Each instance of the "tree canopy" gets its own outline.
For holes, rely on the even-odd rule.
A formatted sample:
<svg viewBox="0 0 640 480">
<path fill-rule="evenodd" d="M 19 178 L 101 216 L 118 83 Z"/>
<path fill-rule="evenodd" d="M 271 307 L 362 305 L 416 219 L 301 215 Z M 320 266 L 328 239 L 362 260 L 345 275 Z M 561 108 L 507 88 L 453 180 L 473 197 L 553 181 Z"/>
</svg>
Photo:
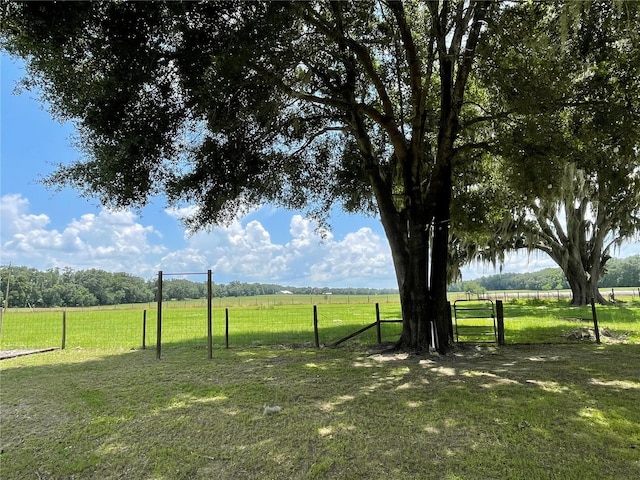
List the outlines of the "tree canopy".
<svg viewBox="0 0 640 480">
<path fill-rule="evenodd" d="M 404 322 L 399 347 L 423 349 L 434 343 L 445 352 L 449 341 L 446 307 L 446 272 L 451 174 L 467 83 L 473 69 L 475 51 L 487 20 L 498 11 L 496 2 L 462 1 L 317 2 L 165 2 L 13 3 L 3 5 L 2 42 L 5 49 L 28 60 L 29 70 L 26 86 L 39 86 L 56 116 L 76 120 L 85 158 L 75 164 L 61 166 L 49 180 L 53 184 L 70 184 L 112 206 L 143 205 L 152 194 L 163 192 L 171 202 L 187 202 L 199 206 L 190 223 L 198 228 L 227 220 L 246 204 L 270 201 L 297 208 L 306 207 L 321 219 L 335 201 L 352 210 L 377 211 L 390 244 L 401 295 Z"/>
<path fill-rule="evenodd" d="M 0 271 L 0 295 L 3 307 L 42 307 L 79 306 L 83 307 L 149 302 L 155 299 L 154 288 L 143 279 L 126 273 L 112 273 L 96 269 L 76 271 L 56 268 L 43 271 L 23 266 L 1 266 Z"/>
<path fill-rule="evenodd" d="M 157 280 L 148 280 L 122 272 L 115 273 L 97 269 L 82 270 L 62 269 L 55 268 L 41 271 L 29 266 L 0 266 L 0 308 L 79 307 L 99 306 L 153 302 L 157 300 Z M 397 290 L 390 289 L 310 287 L 299 287 L 232 281 L 227 284 L 212 283 L 212 297 L 236 297 L 277 294 L 285 290 L 294 294 L 309 295 L 321 295 L 327 292 L 339 295 L 366 295 L 397 294 Z M 208 287 L 206 281 L 197 280 L 202 274 L 188 278 L 171 278 L 163 280 L 163 299 L 170 300 L 206 299 Z"/>
<path fill-rule="evenodd" d="M 498 2 L 472 0 L 319 2 L 19 2 L 2 4 L 1 46 L 29 63 L 25 86 L 41 88 L 56 117 L 75 120 L 85 157 L 72 165 L 62 165 L 48 180 L 52 185 L 70 184 L 114 207 L 140 206 L 160 192 L 172 203 L 197 205 L 189 225 L 200 228 L 227 221 L 246 205 L 271 201 L 288 207 L 305 208 L 322 221 L 334 202 L 349 210 L 378 214 L 390 245 L 402 303 L 403 329 L 398 348 L 448 350 L 449 336 L 446 295 L 450 223 L 471 210 L 450 208 L 470 201 L 483 187 L 472 172 L 481 172 L 487 157 L 476 152 L 491 149 L 494 139 L 517 138 L 518 126 L 528 139 L 538 117 L 545 128 L 554 124 L 560 113 L 547 117 L 544 92 L 574 92 L 564 82 L 572 79 L 563 75 L 545 87 L 538 74 L 549 80 L 565 68 L 561 59 L 572 60 L 575 50 L 569 26 L 556 39 L 543 34 L 550 18 L 572 19 L 574 14 L 555 2 Z M 521 149 L 524 156 L 501 154 L 513 164 L 535 161 L 542 175 L 554 173 L 549 155 L 536 155 L 540 134 Z M 493 203 L 477 213 L 497 215 Z M 594 9 L 609 8 L 607 2 L 594 2 Z"/>
<path fill-rule="evenodd" d="M 475 214 L 485 222 L 480 229 L 467 228 L 467 245 L 478 249 L 470 255 L 500 261 L 505 251 L 520 248 L 545 252 L 561 267 L 572 289 L 574 304 L 586 304 L 593 298 L 604 301 L 596 286 L 615 247 L 637 235 L 640 227 L 640 38 L 636 27 L 640 19 L 640 10 L 637 5 L 619 5 L 598 1 L 577 4 L 563 16 L 548 3 L 532 3 L 510 22 L 504 21 L 479 53 L 487 59 L 479 68 L 493 112 L 508 112 L 508 119 L 491 130 L 493 145 L 480 168 L 484 173 L 475 189 L 461 198 L 470 203 L 483 199 L 481 210 Z M 524 24 L 533 32 L 514 47 L 509 41 Z"/>
</svg>

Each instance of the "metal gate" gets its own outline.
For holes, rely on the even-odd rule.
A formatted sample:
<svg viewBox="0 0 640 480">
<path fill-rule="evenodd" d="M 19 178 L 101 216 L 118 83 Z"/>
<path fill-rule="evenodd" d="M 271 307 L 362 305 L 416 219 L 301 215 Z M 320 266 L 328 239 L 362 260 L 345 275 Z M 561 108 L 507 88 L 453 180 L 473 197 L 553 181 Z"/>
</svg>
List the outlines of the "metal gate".
<svg viewBox="0 0 640 480">
<path fill-rule="evenodd" d="M 456 342 L 483 343 L 498 343 L 498 329 L 496 319 L 496 310 L 493 302 L 488 299 L 482 299 L 478 300 L 456 300 L 454 303 L 454 332 Z"/>
</svg>

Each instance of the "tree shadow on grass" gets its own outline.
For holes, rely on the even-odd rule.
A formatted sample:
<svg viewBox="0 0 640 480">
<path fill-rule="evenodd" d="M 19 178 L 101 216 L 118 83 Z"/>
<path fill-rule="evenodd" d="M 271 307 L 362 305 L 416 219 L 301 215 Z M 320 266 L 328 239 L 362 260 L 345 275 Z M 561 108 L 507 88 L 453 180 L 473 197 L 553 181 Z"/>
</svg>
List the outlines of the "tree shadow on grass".
<svg viewBox="0 0 640 480">
<path fill-rule="evenodd" d="M 235 332 L 231 328 L 227 339 L 224 334 L 214 330 L 213 345 L 214 350 L 229 348 L 242 348 L 280 346 L 311 348 L 315 346 L 315 338 L 313 330 L 295 331 L 270 331 L 262 330 Z M 340 322 L 329 326 L 322 326 L 318 332 L 318 340 L 321 347 L 332 345 L 359 330 L 368 324 L 358 323 Z M 185 339 L 178 341 L 162 341 L 162 352 L 176 348 L 191 348 L 199 350 L 208 350 L 208 341 L 206 335 L 195 338 Z M 383 323 L 381 327 L 381 342 L 393 342 L 399 338 L 401 330 L 401 324 Z M 377 345 L 377 334 L 375 326 L 345 343 L 360 345 Z M 156 349 L 155 338 L 151 338 L 146 347 L 148 349 Z"/>
<path fill-rule="evenodd" d="M 519 344 L 528 343 L 558 343 L 595 342 L 595 337 L 591 306 L 576 307 L 570 307 L 562 302 L 539 302 L 529 302 L 525 304 L 519 303 L 512 305 L 506 304 L 504 308 L 505 324 L 505 334 L 507 343 Z M 598 306 L 596 310 L 602 341 L 614 342 L 627 341 L 634 342 L 638 336 L 638 324 L 640 324 L 640 311 L 625 305 L 613 305 L 609 306 Z"/>
<path fill-rule="evenodd" d="M 1 393 L 3 478 L 281 478 L 521 478 L 524 471 L 528 478 L 638 478 L 640 471 L 640 413 L 636 407 L 640 386 L 640 368 L 637 345 L 609 345 L 459 347 L 450 355 L 368 354 L 359 346 L 339 349 L 234 348 L 214 350 L 214 360 L 206 361 L 192 342 L 176 342 L 158 362 L 154 350 L 113 352 L 72 350 L 0 363 L 3 387 Z M 282 406 L 280 414 L 264 415 L 264 404 Z"/>
</svg>

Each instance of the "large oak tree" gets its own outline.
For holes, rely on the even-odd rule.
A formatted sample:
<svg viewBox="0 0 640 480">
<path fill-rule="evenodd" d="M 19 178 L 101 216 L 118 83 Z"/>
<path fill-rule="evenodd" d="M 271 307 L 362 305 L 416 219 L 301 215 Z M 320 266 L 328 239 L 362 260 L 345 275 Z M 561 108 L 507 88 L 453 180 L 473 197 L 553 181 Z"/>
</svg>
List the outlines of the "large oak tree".
<svg viewBox="0 0 640 480">
<path fill-rule="evenodd" d="M 475 217 L 482 219 L 483 225 L 466 225 L 461 243 L 462 257 L 501 260 L 507 250 L 522 249 L 542 251 L 560 265 L 572 290 L 573 305 L 584 305 L 592 299 L 604 302 L 597 285 L 616 246 L 636 235 L 640 228 L 640 38 L 637 30 L 640 14 L 639 4 L 618 5 L 609 1 L 571 3 L 571 9 L 559 11 L 550 2 L 531 3 L 497 26 L 479 55 L 485 59 L 479 70 L 485 80 L 487 103 L 494 116 L 509 119 L 493 125 L 490 153 L 475 163 L 477 181 L 470 190 L 471 181 L 463 185 L 459 201 L 473 206 Z M 517 46 L 511 40 L 517 32 L 521 32 Z"/>
<path fill-rule="evenodd" d="M 2 3 L 1 47 L 27 61 L 26 87 L 39 87 L 56 117 L 75 120 L 85 158 L 72 165 L 62 165 L 49 179 L 50 184 L 69 184 L 113 207 L 143 206 L 153 194 L 162 193 L 173 203 L 187 202 L 199 206 L 190 225 L 202 228 L 229 220 L 243 205 L 273 202 L 290 207 L 307 209 L 321 220 L 334 202 L 349 210 L 375 212 L 380 218 L 390 245 L 402 303 L 403 327 L 399 348 L 426 349 L 433 341 L 442 353 L 449 347 L 446 292 L 452 173 L 464 181 L 470 155 L 487 124 L 498 120 L 486 114 L 473 73 L 487 32 L 523 7 L 518 2 L 462 1 L 380 1 L 352 2 L 44 2 Z M 498 50 L 481 61 L 490 62 L 501 54 Z M 518 45 L 518 36 L 509 39 L 508 48 Z M 465 101 L 473 89 L 473 103 Z"/>
<path fill-rule="evenodd" d="M 190 222 L 198 228 L 227 220 L 244 204 L 270 201 L 293 207 L 310 207 L 319 216 L 336 200 L 349 209 L 377 211 L 390 244 L 402 302 L 403 328 L 399 348 L 426 349 L 433 340 L 443 353 L 449 342 L 446 308 L 446 267 L 451 177 L 466 86 L 473 66 L 474 53 L 493 2 L 465 1 L 401 2 L 318 2 L 95 3 L 34 3 L 4 4 L 2 25 L 3 47 L 28 61 L 27 86 L 40 86 L 55 115 L 76 120 L 86 158 L 76 164 L 63 166 L 49 179 L 53 183 L 69 183 L 115 207 L 144 204 L 152 193 L 165 192 L 171 202 L 188 201 L 200 207 Z"/>
</svg>

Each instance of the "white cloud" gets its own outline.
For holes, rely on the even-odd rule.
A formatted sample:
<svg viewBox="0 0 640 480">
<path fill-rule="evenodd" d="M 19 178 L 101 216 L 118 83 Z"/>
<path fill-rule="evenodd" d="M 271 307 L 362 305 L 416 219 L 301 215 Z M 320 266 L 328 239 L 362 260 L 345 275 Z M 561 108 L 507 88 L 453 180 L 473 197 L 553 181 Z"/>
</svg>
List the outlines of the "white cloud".
<svg viewBox="0 0 640 480">
<path fill-rule="evenodd" d="M 353 286 L 361 286 L 364 278 L 372 278 L 379 279 L 393 277 L 393 267 L 390 252 L 386 240 L 378 236 L 369 228 L 361 228 L 355 232 L 347 234 L 344 239 L 338 242 L 331 241 L 330 249 L 313 265 L 311 276 L 316 282 L 328 284 L 331 279 L 339 279 L 341 284 L 345 284 Z"/>
<path fill-rule="evenodd" d="M 284 226 L 273 222 L 273 211 L 253 211 L 238 217 L 227 226 L 196 232 L 186 231 L 178 221 L 193 212 L 192 208 L 165 210 L 161 227 L 146 225 L 131 211 L 112 211 L 105 209 L 72 219 L 60 229 L 52 228 L 49 215 L 31 212 L 28 199 L 18 194 L 0 196 L 0 263 L 31 266 L 40 269 L 55 267 L 70 267 L 74 269 L 100 268 L 109 271 L 123 271 L 151 279 L 159 269 L 171 273 L 214 271 L 215 282 L 227 283 L 233 280 L 301 286 L 358 287 L 397 287 L 389 247 L 385 237 L 373 227 L 360 227 L 355 216 L 352 227 L 339 237 L 332 232 L 319 229 L 316 223 L 297 214 L 284 215 Z M 540 254 L 509 255 L 505 263 L 504 272 L 526 272 L 556 266 L 549 258 Z M 473 264 L 463 269 L 463 280 L 499 273 L 499 267 Z M 634 242 L 624 246 L 616 256 L 627 256 L 640 252 L 640 243 Z M 169 246 L 170 238 L 177 236 L 178 240 Z"/>
<path fill-rule="evenodd" d="M 122 271 L 147 276 L 151 273 L 148 257 L 165 253 L 166 247 L 150 244 L 150 237 L 157 233 L 153 227 L 141 225 L 131 211 L 112 211 L 104 209 L 97 214 L 85 214 L 76 219 L 72 219 L 63 230 L 47 229 L 51 219 L 45 214 L 33 214 L 29 212 L 29 200 L 18 194 L 10 194 L 0 197 L 0 215 L 2 219 L 0 241 L 2 248 L 2 263 L 32 266 L 41 269 L 69 266 L 76 269 L 98 268 L 110 271 Z"/>
<path fill-rule="evenodd" d="M 292 216 L 289 225 L 289 238 L 283 243 L 276 243 L 260 221 L 255 219 L 237 218 L 228 226 L 214 228 L 209 232 L 198 232 L 187 238 L 188 248 L 173 252 L 162 259 L 158 267 L 164 271 L 183 272 L 193 272 L 213 270 L 216 281 L 226 283 L 234 279 L 251 282 L 293 284 L 303 286 L 356 286 L 393 287 L 395 282 L 389 249 L 385 240 L 368 228 L 363 228 L 348 234 L 341 240 L 335 239 L 332 233 L 318 228 L 316 223 L 297 214 Z"/>
</svg>

